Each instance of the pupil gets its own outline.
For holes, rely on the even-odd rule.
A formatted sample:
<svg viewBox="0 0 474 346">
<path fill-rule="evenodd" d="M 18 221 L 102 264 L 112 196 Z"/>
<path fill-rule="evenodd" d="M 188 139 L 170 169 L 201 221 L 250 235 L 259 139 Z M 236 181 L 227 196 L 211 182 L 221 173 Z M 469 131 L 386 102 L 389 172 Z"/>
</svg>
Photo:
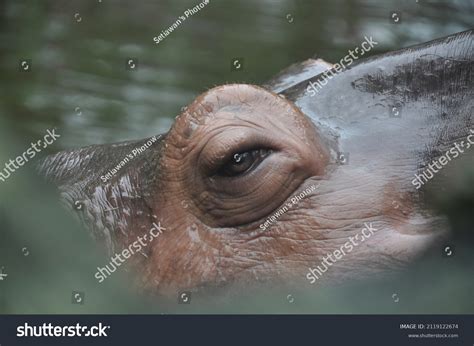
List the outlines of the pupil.
<svg viewBox="0 0 474 346">
<path fill-rule="evenodd" d="M 238 153 L 233 156 L 234 160 L 234 162 L 238 164 L 242 162 L 242 160 L 246 157 L 248 153 Z"/>
</svg>

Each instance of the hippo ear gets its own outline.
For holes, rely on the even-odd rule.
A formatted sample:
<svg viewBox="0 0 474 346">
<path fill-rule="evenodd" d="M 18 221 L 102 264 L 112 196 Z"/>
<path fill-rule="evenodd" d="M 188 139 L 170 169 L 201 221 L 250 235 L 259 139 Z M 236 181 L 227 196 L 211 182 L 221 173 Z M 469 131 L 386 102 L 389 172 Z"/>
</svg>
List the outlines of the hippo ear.
<svg viewBox="0 0 474 346">
<path fill-rule="evenodd" d="M 176 181 L 176 191 L 167 194 L 187 194 L 186 199 L 191 201 L 190 211 L 210 226 L 238 226 L 261 219 L 277 208 L 308 178 L 323 174 L 329 155 L 314 126 L 294 105 L 283 98 L 259 87 L 247 85 L 228 85 L 213 89 L 197 99 L 177 120 L 167 137 L 164 154 L 164 158 L 169 163 L 163 170 L 167 179 Z"/>
<path fill-rule="evenodd" d="M 333 65 L 319 58 L 315 59 L 309 59 L 302 62 L 294 64 L 283 70 L 262 86 L 276 93 L 280 93 L 298 84 L 299 83 L 314 77 L 325 71 L 332 69 Z"/>
</svg>

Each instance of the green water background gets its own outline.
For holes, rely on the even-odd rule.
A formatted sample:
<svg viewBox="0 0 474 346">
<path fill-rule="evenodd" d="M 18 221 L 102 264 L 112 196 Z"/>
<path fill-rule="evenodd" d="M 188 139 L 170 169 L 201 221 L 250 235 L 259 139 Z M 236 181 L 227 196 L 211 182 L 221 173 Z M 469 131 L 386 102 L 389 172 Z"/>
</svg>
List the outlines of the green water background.
<svg viewBox="0 0 474 346">
<path fill-rule="evenodd" d="M 31 142 L 42 138 L 47 129 L 57 128 L 62 137 L 43 153 L 88 145 L 143 138 L 167 131 L 180 109 L 204 91 L 217 85 L 239 82 L 261 84 L 290 64 L 315 56 L 336 62 L 364 40 L 364 36 L 371 36 L 379 43 L 370 54 L 376 54 L 423 42 L 471 28 L 473 23 L 474 3 L 470 1 L 362 1 L 214 0 L 184 22 L 158 45 L 152 39 L 176 21 L 186 10 L 198 5 L 197 1 L 163 1 L 75 0 L 37 1 L 0 1 L 0 163 L 21 154 Z M 99 285 L 93 277 L 96 266 L 107 261 L 95 249 L 86 234 L 59 205 L 56 195 L 35 176 L 32 163 L 18 171 L 4 184 L 0 184 L 0 267 L 9 276 L 0 282 L 0 313 L 173 312 L 343 312 L 427 312 L 474 312 L 473 260 L 466 254 L 472 251 L 472 244 L 465 235 L 472 231 L 473 189 L 472 161 L 460 163 L 461 172 L 446 194 L 436 200 L 438 208 L 449 215 L 451 221 L 464 235 L 457 240 L 456 256 L 448 261 L 444 258 L 422 264 L 397 281 L 379 282 L 335 289 L 314 289 L 295 292 L 249 293 L 240 299 L 212 300 L 194 297 L 191 305 L 163 304 L 157 299 L 144 299 L 130 292 L 127 272 L 120 272 Z M 86 292 L 84 304 L 72 304 L 72 291 Z M 232 71 L 233 58 L 243 58 L 243 69 Z M 138 60 L 137 68 L 129 70 L 126 63 L 130 57 Z M 390 18 L 392 11 L 401 13 L 401 21 L 396 25 Z M 27 72 L 22 71 L 21 60 L 28 60 L 30 67 Z"/>
</svg>

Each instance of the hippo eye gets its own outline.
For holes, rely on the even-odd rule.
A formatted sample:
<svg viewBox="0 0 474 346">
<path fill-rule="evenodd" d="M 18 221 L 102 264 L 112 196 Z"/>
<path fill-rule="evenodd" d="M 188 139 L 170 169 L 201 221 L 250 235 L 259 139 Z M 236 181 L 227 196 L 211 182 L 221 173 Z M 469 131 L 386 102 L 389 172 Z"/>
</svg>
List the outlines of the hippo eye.
<svg viewBox="0 0 474 346">
<path fill-rule="evenodd" d="M 218 170 L 217 175 L 231 177 L 242 175 L 249 172 L 259 165 L 263 160 L 266 157 L 272 152 L 268 149 L 256 149 L 253 150 L 242 152 L 232 154 L 231 158 Z"/>
</svg>

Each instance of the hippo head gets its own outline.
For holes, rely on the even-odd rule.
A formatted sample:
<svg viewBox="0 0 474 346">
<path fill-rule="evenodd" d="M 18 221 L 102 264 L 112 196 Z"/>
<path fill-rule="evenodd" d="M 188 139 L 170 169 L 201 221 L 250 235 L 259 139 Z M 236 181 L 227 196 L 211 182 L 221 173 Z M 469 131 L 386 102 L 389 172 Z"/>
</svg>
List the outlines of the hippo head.
<svg viewBox="0 0 474 346">
<path fill-rule="evenodd" d="M 165 229 L 148 260 L 152 263 L 143 269 L 146 283 L 162 292 L 173 293 L 177 290 L 234 284 L 238 286 L 262 283 L 295 282 L 307 285 L 317 282 L 332 282 L 400 268 L 427 249 L 442 233 L 435 230 L 435 219 L 421 215 L 415 205 L 414 189 L 404 187 L 408 178 L 401 183 L 386 171 L 397 166 L 376 168 L 368 163 L 361 166 L 346 164 L 338 149 L 337 136 L 320 126 L 286 98 L 256 86 L 235 84 L 217 87 L 201 95 L 178 116 L 161 147 L 159 170 L 153 204 L 154 211 Z"/>
<path fill-rule="evenodd" d="M 472 122 L 472 30 L 423 44 L 359 61 L 343 70 L 329 64 L 311 60 L 288 68 L 263 87 L 248 85 L 224 85 L 207 91 L 184 109 L 166 135 L 142 140 L 93 146 L 60 152 L 41 161 L 38 170 L 58 187 L 67 206 L 81 205 L 76 214 L 114 257 L 107 268 L 99 267 L 95 277 L 101 282 L 125 261 L 118 256 L 121 250 L 125 259 L 138 252 L 143 253 L 127 262 L 138 270 L 139 287 L 172 297 L 180 290 L 208 289 L 212 287 L 246 287 L 263 284 L 294 284 L 305 287 L 382 275 L 405 267 L 430 249 L 442 249 L 440 242 L 451 236 L 446 216 L 432 210 L 426 202 L 425 191 L 441 191 L 458 156 L 468 157 L 467 149 L 474 143 L 474 128 Z M 153 241 L 141 243 L 147 232 L 153 235 Z"/>
</svg>

